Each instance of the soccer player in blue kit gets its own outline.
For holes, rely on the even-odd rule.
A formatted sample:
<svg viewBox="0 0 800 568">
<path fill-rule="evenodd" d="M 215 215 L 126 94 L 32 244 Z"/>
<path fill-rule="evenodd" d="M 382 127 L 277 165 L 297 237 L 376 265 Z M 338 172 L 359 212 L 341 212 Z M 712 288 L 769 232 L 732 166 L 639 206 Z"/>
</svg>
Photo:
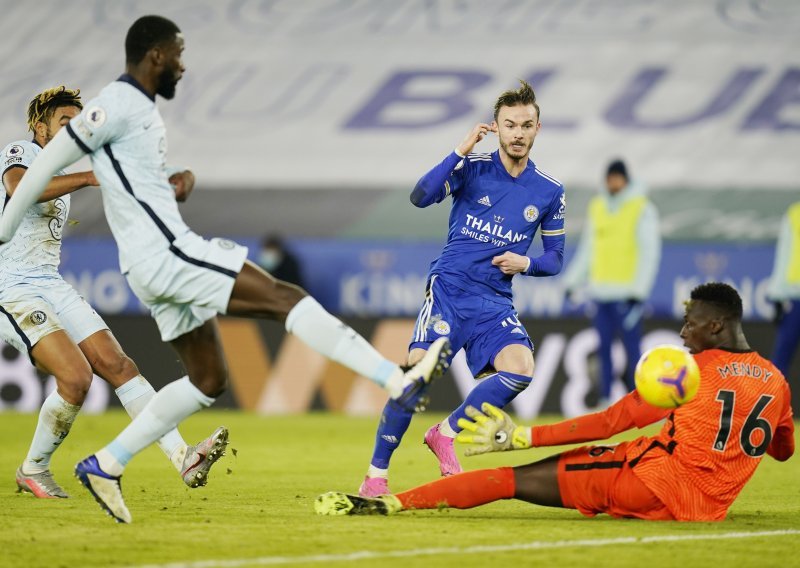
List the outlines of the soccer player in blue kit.
<svg viewBox="0 0 800 568">
<path fill-rule="evenodd" d="M 411 195 L 412 204 L 424 208 L 452 196 L 453 201 L 447 242 L 441 254 L 431 265 L 424 301 L 409 348 L 408 364 L 418 361 L 437 338 L 448 337 L 455 352 L 464 347 L 470 369 L 476 377 L 486 376 L 447 419 L 429 429 L 423 441 L 438 458 L 442 476 L 462 472 L 452 444 L 459 430 L 458 422 L 469 405 L 478 408 L 486 401 L 502 409 L 531 383 L 534 368 L 533 345 L 512 304 L 511 280 L 517 274 L 539 277 L 557 275 L 563 266 L 565 197 L 563 184 L 537 167 L 528 157 L 541 124 L 539 107 L 532 87 L 522 80 L 520 88 L 502 93 L 495 103 L 493 124 L 478 123 L 455 150 L 420 179 Z M 374 453 L 359 495 L 370 497 L 387 493 L 389 460 L 410 424 L 412 413 L 390 400 L 384 408 L 377 433 Z M 499 149 L 492 153 L 470 153 L 489 132 L 498 134 Z M 535 258 L 525 256 L 538 228 L 543 242 L 543 254 Z"/>
</svg>

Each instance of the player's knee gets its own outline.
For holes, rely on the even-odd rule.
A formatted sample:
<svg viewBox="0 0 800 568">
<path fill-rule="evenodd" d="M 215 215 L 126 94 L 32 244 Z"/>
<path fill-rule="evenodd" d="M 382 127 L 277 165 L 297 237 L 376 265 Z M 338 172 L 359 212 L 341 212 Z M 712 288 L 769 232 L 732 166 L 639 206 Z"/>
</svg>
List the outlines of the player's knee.
<svg viewBox="0 0 800 568">
<path fill-rule="evenodd" d="M 209 397 L 216 398 L 222 394 L 227 390 L 228 382 L 228 374 L 227 367 L 223 366 L 207 370 L 201 373 L 190 374 L 190 380 L 202 393 Z"/>
<path fill-rule="evenodd" d="M 100 355 L 96 360 L 91 362 L 92 366 L 97 374 L 105 379 L 115 387 L 120 385 L 139 374 L 138 368 L 132 359 L 123 353 L 119 352 L 114 352 Z"/>
<path fill-rule="evenodd" d="M 281 281 L 279 284 L 279 294 L 283 301 L 286 314 L 296 305 L 309 294 L 302 288 L 296 285 Z"/>
<path fill-rule="evenodd" d="M 87 395 L 92 382 L 93 376 L 92 370 L 88 363 L 87 361 L 83 364 L 76 363 L 71 365 L 66 365 L 55 374 L 56 381 L 59 391 L 64 399 L 72 404 L 81 405 L 84 401 Z"/>
<path fill-rule="evenodd" d="M 532 379 L 535 366 L 532 358 L 528 359 L 520 358 L 520 359 L 508 362 L 504 366 L 502 370 L 513 374 Z"/>
</svg>

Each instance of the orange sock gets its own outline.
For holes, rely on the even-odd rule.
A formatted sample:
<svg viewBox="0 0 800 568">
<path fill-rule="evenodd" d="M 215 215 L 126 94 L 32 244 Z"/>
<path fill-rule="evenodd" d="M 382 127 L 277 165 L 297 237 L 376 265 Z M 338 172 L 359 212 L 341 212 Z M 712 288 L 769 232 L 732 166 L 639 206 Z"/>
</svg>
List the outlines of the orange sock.
<svg viewBox="0 0 800 568">
<path fill-rule="evenodd" d="M 466 472 L 438 480 L 395 495 L 400 501 L 404 509 L 432 509 L 442 507 L 465 509 L 503 499 L 513 498 L 515 491 L 514 473 L 511 467 L 489 469 Z"/>
</svg>

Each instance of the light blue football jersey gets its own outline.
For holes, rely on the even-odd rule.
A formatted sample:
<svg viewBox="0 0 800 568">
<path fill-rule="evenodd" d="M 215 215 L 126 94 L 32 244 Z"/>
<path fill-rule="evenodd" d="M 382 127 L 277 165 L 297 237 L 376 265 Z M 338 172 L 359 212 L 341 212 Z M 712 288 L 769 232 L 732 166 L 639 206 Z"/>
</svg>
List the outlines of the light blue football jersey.
<svg viewBox="0 0 800 568">
<path fill-rule="evenodd" d="M 60 277 L 58 271 L 60 259 L 62 232 L 67 220 L 70 204 L 70 195 L 65 195 L 49 201 L 35 204 L 28 209 L 19 227 L 11 241 L 0 249 L 0 282 L 7 284 L 22 279 L 28 281 L 32 278 Z M 7 145 L 2 151 L 2 175 L 12 168 L 28 168 L 42 149 L 34 141 L 18 140 Z M 0 200 L 0 216 L 9 198 L 8 193 L 4 190 L 4 198 Z M 57 175 L 63 175 L 65 171 L 59 171 Z"/>
<path fill-rule="evenodd" d="M 84 151 L 90 154 L 94 173 L 101 185 L 105 215 L 118 246 L 120 265 L 123 274 L 132 266 L 162 251 L 169 250 L 181 257 L 181 246 L 200 238 L 191 231 L 181 217 L 173 189 L 168 180 L 166 161 L 167 147 L 166 129 L 154 99 L 130 75 L 124 75 L 103 89 L 98 96 L 87 103 L 81 113 L 70 121 L 66 128 L 70 135 Z"/>
</svg>

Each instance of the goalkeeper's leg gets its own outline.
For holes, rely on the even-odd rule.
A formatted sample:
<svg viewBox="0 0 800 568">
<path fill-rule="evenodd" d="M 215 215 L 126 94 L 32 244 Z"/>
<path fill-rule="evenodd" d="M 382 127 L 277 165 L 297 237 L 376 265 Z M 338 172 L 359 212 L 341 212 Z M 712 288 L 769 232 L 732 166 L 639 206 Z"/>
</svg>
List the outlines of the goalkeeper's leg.
<svg viewBox="0 0 800 568">
<path fill-rule="evenodd" d="M 543 505 L 562 506 L 558 492 L 557 469 L 558 455 L 546 460 L 519 468 L 509 467 L 471 471 L 443 478 L 398 494 L 366 498 L 334 492 L 323 494 L 316 500 L 315 507 L 318 514 L 329 515 L 389 515 L 405 510 L 452 508 L 467 509 L 500 500 L 516 498 Z"/>
<path fill-rule="evenodd" d="M 548 506 L 563 507 L 558 484 L 558 461 L 561 455 L 555 455 L 543 460 L 524 466 L 479 470 L 463 473 L 420 486 L 396 495 L 404 509 L 427 509 L 444 507 L 466 509 L 503 499 L 514 498 L 536 504 Z"/>
</svg>

